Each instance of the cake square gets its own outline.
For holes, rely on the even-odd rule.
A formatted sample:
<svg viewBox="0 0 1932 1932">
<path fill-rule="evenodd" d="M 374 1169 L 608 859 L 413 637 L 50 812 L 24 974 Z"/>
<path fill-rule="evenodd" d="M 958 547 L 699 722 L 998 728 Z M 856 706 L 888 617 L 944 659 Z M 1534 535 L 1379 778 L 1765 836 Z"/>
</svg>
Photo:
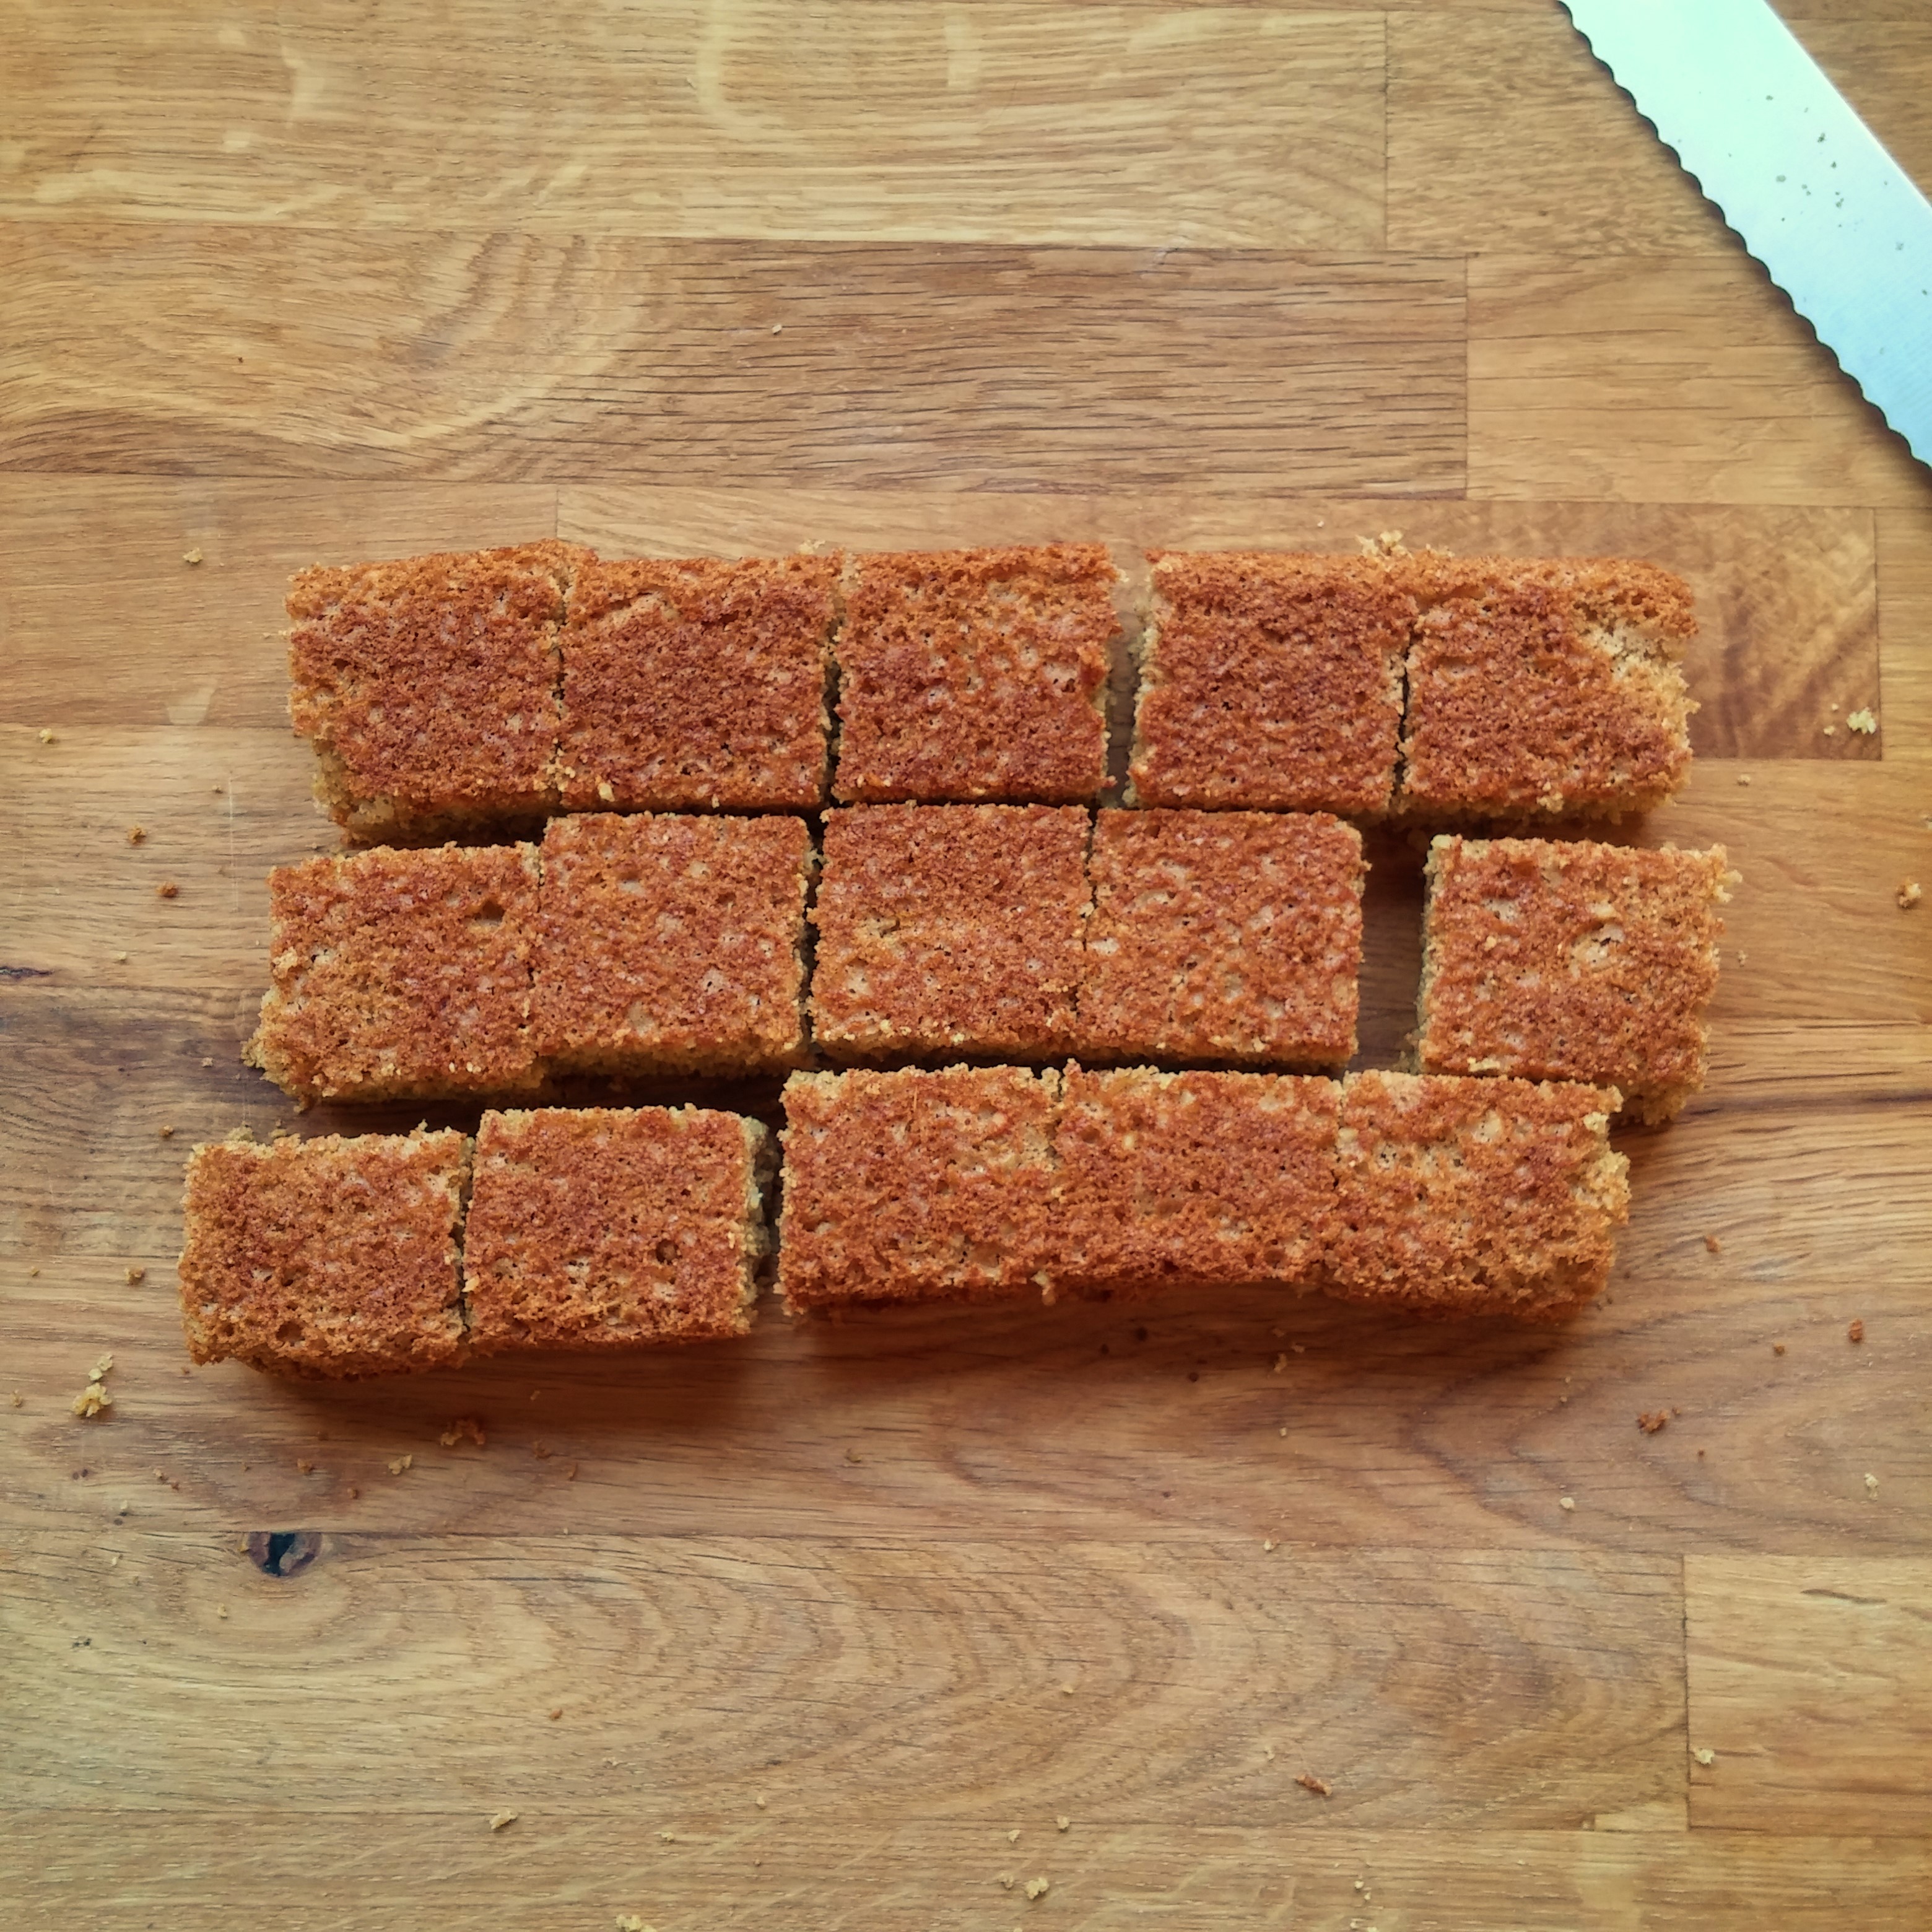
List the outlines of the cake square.
<svg viewBox="0 0 1932 1932">
<path fill-rule="evenodd" d="M 1365 866 L 1360 832 L 1330 816 L 1156 809 L 1098 813 L 1089 867 L 1094 898 L 1078 1002 L 1082 1051 L 1100 1057 L 1340 1066 L 1355 1053 Z"/>
<path fill-rule="evenodd" d="M 676 1073 L 739 1075 L 774 1071 L 802 1064 L 805 916 L 812 849 L 803 820 L 784 815 L 752 818 L 648 814 L 590 814 L 552 820 L 542 846 L 543 881 L 536 922 L 533 1030 L 538 1054 L 562 1072 L 622 1076 Z"/>
<path fill-rule="evenodd" d="M 1055 1144 L 1061 1178 L 1048 1294 L 1131 1298 L 1168 1290 L 1261 1284 L 1318 1285 L 1336 1214 L 1334 1158 L 1341 1089 L 1331 1080 L 1298 1076 L 1132 1069 L 1094 1072 L 1068 1067 Z"/>
<path fill-rule="evenodd" d="M 1151 601 L 1142 644 L 1130 776 L 1132 802 L 1154 806 L 1326 811 L 1372 818 L 1388 812 L 1392 798 L 1402 702 L 1402 670 L 1416 608 L 1413 586 L 1398 562 L 1378 556 L 1150 551 Z"/>
<path fill-rule="evenodd" d="M 320 1100 L 363 1102 L 532 1092 L 541 1082 L 531 1032 L 530 944 L 538 898 L 536 848 L 519 844 L 478 848 L 378 849 L 274 868 L 269 874 L 272 982 L 247 1057 L 305 1106 Z"/>
<path fill-rule="evenodd" d="M 1628 1219 L 1627 1160 L 1608 1144 L 1608 1121 L 1621 1102 L 1617 1090 L 1577 1084 L 1370 1072 L 1348 1076 L 1343 1085 L 1337 1152 L 1337 1222 L 1328 1252 L 1327 1291 L 1341 1298 L 1448 1316 L 1505 1313 L 1538 1322 L 1567 1319 L 1605 1286 L 1613 1258 L 1613 1227 Z"/>
<path fill-rule="evenodd" d="M 1055 1057 L 1072 1044 L 1088 892 L 1084 866 L 1089 819 L 1082 808 L 1036 806 L 866 806 L 829 812 L 824 824 L 824 875 L 812 917 L 818 934 L 811 995 L 813 1040 L 828 1054 L 842 1059 L 969 1054 L 1035 1058 Z"/>
<path fill-rule="evenodd" d="M 310 740 L 320 761 L 316 793 L 352 837 L 362 842 L 427 843 L 507 819 L 534 818 L 555 803 L 550 775 L 558 730 L 559 632 L 570 578 L 590 553 L 548 538 L 524 545 L 297 572 L 289 593 L 291 722 L 297 734 Z"/>
<path fill-rule="evenodd" d="M 266 1144 L 238 1140 L 195 1147 L 188 1165 L 179 1293 L 189 1353 L 200 1364 L 236 1358 L 263 1370 L 303 1377 L 350 1378 L 411 1372 L 454 1364 L 464 1345 L 459 1237 L 471 1143 L 461 1132 L 418 1130 L 409 1136 L 282 1138 Z"/>
<path fill-rule="evenodd" d="M 757 1292 L 755 1268 L 766 1246 L 761 1192 L 769 1136 L 760 1123 L 732 1114 L 687 1107 L 488 1112 L 479 1126 L 464 1245 L 465 1288 L 471 1344 L 478 1354 L 523 1349 L 597 1350 L 734 1337 L 749 1333 Z"/>
<path fill-rule="evenodd" d="M 1034 1293 L 1043 1287 L 1058 1240 L 1054 1224 L 1057 1180 L 1052 1143 L 1060 1078 L 1054 1070 L 955 1066 L 946 1070 L 794 1074 L 785 1084 L 784 1172 L 778 1282 L 788 1310 L 802 1312 L 856 1302 L 998 1298 Z"/>
<path fill-rule="evenodd" d="M 1422 607 L 1409 655 L 1400 810 L 1412 816 L 1474 815 L 1511 819 L 1570 815 L 1612 817 L 1651 808 L 1676 791 L 1688 774 L 1690 701 L 1678 660 L 1696 629 L 1691 594 L 1679 578 L 1650 564 L 1618 560 L 1456 559 L 1432 554 L 1409 560 Z"/>
<path fill-rule="evenodd" d="M 566 810 L 815 808 L 824 800 L 829 753 L 828 692 L 836 585 L 843 559 L 836 554 L 720 561 L 709 559 L 592 560 L 578 566 L 569 588 L 562 640 L 562 717 L 554 782 Z"/>
<path fill-rule="evenodd" d="M 1623 848 L 1594 843 L 1438 836 L 1429 854 L 1418 1052 L 1425 1071 L 1576 1081 L 1619 1088 L 1630 1110 L 1651 1122 L 1671 1118 L 1704 1081 L 1707 1034 L 1702 1013 L 1717 983 L 1721 922 L 1715 910 L 1736 880 L 1722 847 L 1702 852 Z"/>
<path fill-rule="evenodd" d="M 856 555 L 848 562 L 844 585 L 844 617 L 835 646 L 839 672 L 841 734 L 833 795 L 842 802 L 996 800 L 1066 802 L 1093 800 L 1106 785 L 1106 695 L 1118 625 L 1112 596 L 1118 577 L 1104 544 L 1090 544 Z"/>
</svg>

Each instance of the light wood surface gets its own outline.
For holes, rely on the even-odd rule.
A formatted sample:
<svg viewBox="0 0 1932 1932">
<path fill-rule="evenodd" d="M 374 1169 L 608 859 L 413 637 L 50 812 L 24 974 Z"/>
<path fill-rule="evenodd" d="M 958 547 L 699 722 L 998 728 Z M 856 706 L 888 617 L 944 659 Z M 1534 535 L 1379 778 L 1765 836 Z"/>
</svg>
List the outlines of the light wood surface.
<svg viewBox="0 0 1932 1932">
<path fill-rule="evenodd" d="M 10 9 L 0 206 L 0 1921 L 112 1928 L 707 1928 L 1914 1927 L 1932 1913 L 1932 902 L 1901 911 L 1900 881 L 1932 882 L 1932 484 L 1681 175 L 1549 0 L 1209 6 L 995 4 L 298 7 L 207 14 L 140 1 Z M 185 1362 L 173 1299 L 182 1156 L 194 1140 L 298 1118 L 237 1057 L 266 982 L 266 868 L 332 843 L 286 722 L 280 592 L 298 566 L 560 532 L 619 554 L 1041 538 L 1340 548 L 1387 529 L 1453 548 L 1640 553 L 1684 571 L 1700 595 L 1694 783 L 1630 838 L 1726 844 L 1746 880 L 1729 914 L 1709 1088 L 1672 1127 L 1626 1136 L 1636 1198 L 1609 1295 L 1568 1330 L 1418 1326 L 1258 1292 L 1146 1306 L 919 1311 L 807 1327 L 768 1314 L 749 1342 L 608 1363 L 507 1362 L 405 1384 L 297 1386 Z M 1907 166 L 1932 177 L 1932 28 L 1918 0 L 1788 0 L 1794 26 Z M 1372 841 L 1364 1058 L 1392 1060 L 1413 1012 L 1420 884 L 1412 850 Z M 115 1408 L 90 1424 L 69 1408 L 104 1350 Z M 302 1132 L 404 1121 L 319 1108 Z"/>
</svg>

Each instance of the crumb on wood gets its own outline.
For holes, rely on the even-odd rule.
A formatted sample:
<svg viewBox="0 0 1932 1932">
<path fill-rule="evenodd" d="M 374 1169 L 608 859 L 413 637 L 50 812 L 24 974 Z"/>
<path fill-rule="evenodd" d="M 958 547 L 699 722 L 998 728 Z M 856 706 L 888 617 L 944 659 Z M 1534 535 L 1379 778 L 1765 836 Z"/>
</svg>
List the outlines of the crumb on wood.
<svg viewBox="0 0 1932 1932">
<path fill-rule="evenodd" d="M 24 1406 L 24 1399 L 21 1391 L 16 1388 L 11 1391 L 10 1400 L 10 1406 L 16 1410 Z"/>
<path fill-rule="evenodd" d="M 128 1285 L 137 1285 L 145 1280 L 146 1270 L 144 1266 L 132 1264 L 125 1269 L 125 1280 Z"/>
<path fill-rule="evenodd" d="M 578 1478 L 579 1465 L 574 1462 L 568 1466 L 566 1472 L 566 1480 L 574 1481 Z"/>
<path fill-rule="evenodd" d="M 1575 1501 L 1573 1496 L 1566 1495 L 1558 1497 L 1558 1507 L 1564 1511 L 1574 1511 L 1576 1507 Z"/>
<path fill-rule="evenodd" d="M 359 1486 L 352 1485 L 348 1487 L 347 1495 L 350 1501 L 359 1500 L 361 1494 Z"/>
<path fill-rule="evenodd" d="M 394 1476 L 399 1476 L 412 1466 L 413 1456 L 410 1454 L 405 1454 L 388 1461 L 388 1466 L 390 1473 Z"/>
<path fill-rule="evenodd" d="M 1863 1478 L 1863 1486 L 1868 1497 L 1875 1497 L 1878 1492 L 1879 1488 L 1878 1479 L 1873 1473 L 1867 1472 Z"/>
<path fill-rule="evenodd" d="M 1008 1831 L 1006 1834 L 1008 1843 L 1012 1844 L 1017 1844 L 1020 1835 L 1017 1829 Z"/>
<path fill-rule="evenodd" d="M 38 736 L 40 742 L 44 744 L 50 744 L 56 742 L 55 734 L 50 729 L 43 728 L 39 730 Z"/>
<path fill-rule="evenodd" d="M 176 882 L 171 880 L 164 881 L 156 887 L 156 896 L 165 900 L 172 900 L 178 896 L 179 887 Z"/>
<path fill-rule="evenodd" d="M 1845 722 L 1851 731 L 1865 736 L 1876 735 L 1879 728 L 1877 719 L 1874 712 L 1868 706 L 1850 713 Z"/>
<path fill-rule="evenodd" d="M 1910 910 L 1920 903 L 1923 897 L 1922 884 L 1916 880 L 1902 880 L 1894 892 L 1895 902 L 1900 910 Z"/>
<path fill-rule="evenodd" d="M 556 1707 L 550 1709 L 548 1714 L 549 1720 L 554 1721 L 560 1720 L 562 1714 L 562 1707 Z"/>
<path fill-rule="evenodd" d="M 1056 1829 L 1064 1833 L 1070 1828 L 1070 1819 L 1065 1816 L 1058 1816 L 1055 1820 Z"/>
<path fill-rule="evenodd" d="M 1848 1341 L 1853 1345 L 1862 1343 L 1864 1338 L 1864 1325 L 1862 1318 L 1854 1318 L 1846 1330 Z"/>
<path fill-rule="evenodd" d="M 86 1388 L 72 1403 L 72 1412 L 78 1419 L 95 1419 L 113 1406 L 113 1397 L 105 1388 L 105 1378 L 113 1367 L 114 1358 L 111 1352 L 100 1354 L 90 1374 Z"/>
<path fill-rule="evenodd" d="M 766 1796 L 761 1793 L 754 1796 L 754 1802 L 757 1808 L 764 1809 L 767 1808 L 767 1800 Z"/>
<path fill-rule="evenodd" d="M 492 1832 L 500 1832 L 517 1820 L 520 1814 L 515 1810 L 506 1810 L 499 1811 L 491 1815 L 488 1820 L 488 1828 Z"/>
<path fill-rule="evenodd" d="M 1722 1252 L 1722 1245 L 1720 1239 L 1714 1234 L 1706 1233 L 1702 1237 L 1703 1244 L 1708 1252 L 1715 1255 Z"/>
<path fill-rule="evenodd" d="M 164 1123 L 158 1130 L 158 1136 L 164 1140 L 172 1138 L 176 1130 L 172 1124 Z"/>
<path fill-rule="evenodd" d="M 638 1914 L 619 1913 L 616 1917 L 616 1932 L 653 1932 L 653 1928 L 647 1925 Z"/>
<path fill-rule="evenodd" d="M 472 1417 L 454 1418 L 440 1437 L 441 1445 L 447 1448 L 455 1447 L 461 1440 L 468 1439 L 480 1449 L 487 1446 L 487 1436 L 479 1419 Z"/>
<path fill-rule="evenodd" d="M 212 1058 L 204 1058 L 200 1063 L 204 1069 L 212 1068 L 214 1064 Z"/>
<path fill-rule="evenodd" d="M 128 826 L 126 835 L 127 842 L 130 845 L 139 845 L 145 841 L 146 836 L 145 828 L 138 823 Z"/>
<path fill-rule="evenodd" d="M 531 1454 L 536 1460 L 550 1460 L 555 1453 L 542 1440 L 533 1440 L 530 1445 Z"/>
<path fill-rule="evenodd" d="M 1700 1748 L 1694 1750 L 1693 1755 L 1696 1762 L 1702 1766 L 1708 1767 L 1714 1763 L 1716 1754 L 1714 1750 L 1708 1748 Z"/>
<path fill-rule="evenodd" d="M 1070 1697 L 1075 1694 L 1075 1685 L 1070 1683 L 1061 1684 L 1060 1689 L 1062 1695 Z"/>
<path fill-rule="evenodd" d="M 306 1474 L 313 1473 L 316 1466 L 311 1460 L 298 1459 L 295 1465 L 299 1472 Z"/>
<path fill-rule="evenodd" d="M 1325 1798 L 1332 1796 L 1332 1787 L 1328 1783 L 1310 1773 L 1304 1772 L 1298 1775 L 1294 1781 L 1298 1785 L 1317 1796 Z"/>
<path fill-rule="evenodd" d="M 1654 1434 L 1663 1430 L 1670 1421 L 1670 1411 L 1661 1408 L 1640 1414 L 1636 1418 L 1637 1426 L 1646 1434 Z"/>
<path fill-rule="evenodd" d="M 1752 782 L 1751 775 L 1748 773 L 1741 773 L 1737 776 L 1736 784 L 1741 787 L 1749 787 Z"/>
<path fill-rule="evenodd" d="M 674 1834 L 669 1829 L 662 1829 L 658 1833 L 661 1841 L 668 1844 L 674 1842 Z"/>
<path fill-rule="evenodd" d="M 217 1605 L 218 1618 L 222 1620 L 227 1620 L 229 1615 L 229 1612 L 226 1605 Z"/>
<path fill-rule="evenodd" d="M 1036 1900 L 1046 1894 L 1050 1888 L 1049 1881 L 1043 1875 L 1028 1880 L 1023 1888 L 1028 1900 Z"/>
<path fill-rule="evenodd" d="M 1775 1356 L 1783 1357 L 1786 1352 L 1786 1345 L 1780 1342 L 1772 1343 L 1772 1352 Z"/>
<path fill-rule="evenodd" d="M 193 548 L 184 554 L 183 561 L 190 566 L 199 566 L 202 561 L 202 554 L 198 547 Z"/>
<path fill-rule="evenodd" d="M 1409 554 L 1402 542 L 1402 533 L 1399 530 L 1383 530 L 1374 536 L 1362 536 L 1358 538 L 1363 555 L 1372 556 L 1402 557 Z"/>
</svg>

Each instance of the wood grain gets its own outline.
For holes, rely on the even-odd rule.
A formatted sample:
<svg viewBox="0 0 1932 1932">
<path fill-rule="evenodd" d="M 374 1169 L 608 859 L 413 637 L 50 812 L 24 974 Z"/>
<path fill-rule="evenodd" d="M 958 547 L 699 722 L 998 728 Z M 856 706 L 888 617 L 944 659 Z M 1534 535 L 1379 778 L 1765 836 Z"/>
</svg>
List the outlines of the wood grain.
<svg viewBox="0 0 1932 1932">
<path fill-rule="evenodd" d="M 465 480 L 783 481 L 960 488 L 1079 489 L 1207 478 L 1229 494 L 1270 486 L 1412 496 L 1462 488 L 1464 362 L 1462 263 L 1419 259 L 1012 247 L 578 239 L 515 233 L 359 233 L 77 220 L 2 230 L 17 272 L 0 286 L 0 334 L 36 379 L 0 402 L 0 469 Z"/>
<path fill-rule="evenodd" d="M 1932 759 L 1932 501 L 1907 508 L 1881 511 L 1876 515 L 1876 543 L 1886 590 L 1880 613 L 1882 706 L 1880 740 L 1886 758 L 1923 763 Z"/>
<path fill-rule="evenodd" d="M 573 234 L 1100 243 L 1162 248 L 1364 248 L 1382 243 L 1382 29 L 1379 19 L 1268 7 L 1243 12 L 1184 6 L 905 5 L 842 0 L 802 11 L 775 0 L 608 10 L 575 0 L 547 11 L 540 34 L 487 4 L 386 4 L 379 17 L 338 6 L 190 27 L 176 9 L 147 0 L 94 23 L 30 14 L 26 44 L 13 50 L 20 112 L 9 118 L 16 158 L 0 181 L 0 215 Z"/>
<path fill-rule="evenodd" d="M 1840 1832 L 1924 1838 L 1932 1812 L 1932 1700 L 1927 1696 L 1926 1658 L 1932 1642 L 1932 1576 L 1920 1561 L 1693 1556 L 1685 1561 L 1686 1638 L 1693 1748 L 1716 1754 L 1708 1766 L 1693 1759 L 1691 1805 L 1695 1822 L 1720 1828 Z M 1888 1471 L 1876 1473 L 1868 1504 L 1875 1508 L 1886 1492 Z"/>
</svg>

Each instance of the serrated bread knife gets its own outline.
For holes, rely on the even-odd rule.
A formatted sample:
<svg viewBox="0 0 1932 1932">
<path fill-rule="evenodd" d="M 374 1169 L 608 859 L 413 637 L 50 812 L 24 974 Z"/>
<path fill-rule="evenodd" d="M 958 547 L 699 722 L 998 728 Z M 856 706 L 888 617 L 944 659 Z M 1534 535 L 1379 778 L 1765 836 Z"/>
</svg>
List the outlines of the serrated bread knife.
<svg viewBox="0 0 1932 1932">
<path fill-rule="evenodd" d="M 1563 0 L 1578 30 L 1736 232 L 1921 461 L 1932 464 L 1932 206 L 1844 100 L 1765 0 Z"/>
</svg>

